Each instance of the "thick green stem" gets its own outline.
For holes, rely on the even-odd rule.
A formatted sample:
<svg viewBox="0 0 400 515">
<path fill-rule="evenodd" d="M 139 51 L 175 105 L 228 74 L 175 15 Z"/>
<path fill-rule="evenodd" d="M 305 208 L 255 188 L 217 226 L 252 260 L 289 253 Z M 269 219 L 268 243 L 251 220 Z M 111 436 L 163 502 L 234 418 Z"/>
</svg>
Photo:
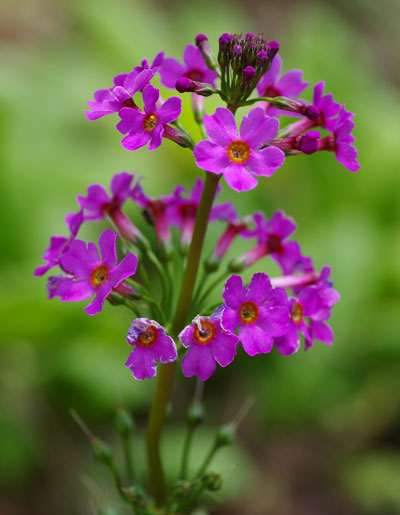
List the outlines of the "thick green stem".
<svg viewBox="0 0 400 515">
<path fill-rule="evenodd" d="M 202 250 L 209 219 L 219 180 L 222 176 L 206 172 L 206 179 L 197 214 L 186 266 L 182 282 L 180 294 L 171 331 L 172 337 L 176 338 L 180 331 L 185 325 L 190 307 Z M 150 413 L 147 431 L 147 450 L 151 484 L 157 506 L 161 507 L 165 504 L 166 494 L 165 476 L 162 466 L 160 454 L 160 438 L 165 415 L 165 410 L 169 399 L 176 362 L 159 365 L 158 381 Z"/>
</svg>

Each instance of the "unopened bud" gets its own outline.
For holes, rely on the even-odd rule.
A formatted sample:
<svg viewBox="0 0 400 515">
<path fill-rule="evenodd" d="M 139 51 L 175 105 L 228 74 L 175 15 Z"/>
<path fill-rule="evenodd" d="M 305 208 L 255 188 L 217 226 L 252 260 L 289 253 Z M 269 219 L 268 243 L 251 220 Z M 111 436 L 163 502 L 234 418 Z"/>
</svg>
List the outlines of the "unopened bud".
<svg viewBox="0 0 400 515">
<path fill-rule="evenodd" d="M 220 474 L 214 473 L 209 473 L 211 474 L 206 474 L 202 480 L 206 488 L 211 491 L 218 491 L 222 486 L 222 479 Z"/>
<path fill-rule="evenodd" d="M 203 34 L 198 34 L 195 39 L 195 42 L 197 46 L 198 46 L 203 42 L 208 40 L 207 36 Z"/>
<path fill-rule="evenodd" d="M 194 402 L 190 407 L 188 412 L 187 419 L 188 424 L 192 427 L 196 427 L 203 422 L 205 415 L 203 407 L 199 402 Z"/>
<path fill-rule="evenodd" d="M 230 422 L 221 426 L 218 430 L 216 436 L 216 444 L 219 446 L 224 446 L 229 445 L 235 440 L 236 434 L 236 426 L 234 423 Z"/>
<path fill-rule="evenodd" d="M 185 77 L 182 77 L 176 81 L 175 86 L 178 92 L 182 93 L 189 92 L 193 92 L 199 95 L 204 96 L 209 96 L 213 94 L 212 89 L 200 83 Z"/>
<path fill-rule="evenodd" d="M 212 272 L 216 271 L 219 267 L 221 260 L 217 257 L 213 255 L 210 255 L 204 263 L 204 267 L 206 271 L 211 272 Z"/>
<path fill-rule="evenodd" d="M 112 464 L 113 455 L 111 447 L 103 441 L 97 438 L 93 438 L 91 441 L 92 449 L 95 459 L 99 462 L 108 465 Z"/>
<path fill-rule="evenodd" d="M 255 70 L 253 66 L 247 66 L 243 71 L 243 77 L 246 83 L 251 83 L 255 76 Z"/>
<path fill-rule="evenodd" d="M 131 435 L 134 430 L 134 422 L 132 417 L 128 410 L 120 406 L 117 410 L 114 423 L 116 431 L 123 437 L 127 437 Z"/>
<path fill-rule="evenodd" d="M 318 141 L 320 137 L 320 133 L 317 131 L 310 131 L 300 137 L 299 150 L 304 153 L 309 154 L 315 153 L 318 149 Z"/>
<path fill-rule="evenodd" d="M 317 106 L 313 105 L 309 105 L 305 111 L 305 116 L 311 120 L 312 120 L 316 119 L 320 117 L 321 113 L 320 109 Z"/>
</svg>

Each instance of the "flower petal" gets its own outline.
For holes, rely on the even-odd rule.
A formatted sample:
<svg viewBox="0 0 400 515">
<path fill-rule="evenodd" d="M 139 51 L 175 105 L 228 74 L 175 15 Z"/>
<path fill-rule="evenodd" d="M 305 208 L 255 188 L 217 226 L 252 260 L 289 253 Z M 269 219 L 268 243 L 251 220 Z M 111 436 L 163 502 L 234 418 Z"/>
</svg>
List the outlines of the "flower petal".
<svg viewBox="0 0 400 515">
<path fill-rule="evenodd" d="M 146 145 L 151 138 L 151 133 L 147 132 L 131 134 L 122 139 L 121 143 L 124 148 L 128 150 L 133 151 L 138 149 Z"/>
<path fill-rule="evenodd" d="M 216 366 L 211 350 L 207 345 L 202 346 L 195 344 L 193 344 L 185 355 L 182 360 L 182 369 L 184 377 L 190 377 L 197 375 L 201 381 L 205 381 L 215 372 Z"/>
<path fill-rule="evenodd" d="M 245 287 L 243 286 L 243 282 L 241 276 L 237 275 L 232 275 L 226 282 L 222 296 L 228 308 L 238 308 L 245 299 L 246 291 Z"/>
<path fill-rule="evenodd" d="M 250 147 L 255 149 L 259 148 L 264 144 L 273 139 L 276 135 L 279 129 L 279 121 L 275 118 L 266 116 L 264 110 L 260 107 L 256 107 L 251 110 L 248 115 L 243 117 L 240 129 L 240 136 L 249 143 Z"/>
<path fill-rule="evenodd" d="M 219 174 L 223 173 L 225 167 L 229 165 L 227 154 L 225 149 L 212 142 L 207 140 L 203 140 L 196 145 L 193 150 L 197 166 L 203 169 L 213 173 Z"/>
<path fill-rule="evenodd" d="M 136 255 L 129 253 L 124 257 L 121 261 L 110 273 L 108 280 L 112 287 L 116 287 L 125 279 L 135 274 L 137 267 L 138 263 L 138 259 Z"/>
<path fill-rule="evenodd" d="M 111 287 L 107 281 L 98 288 L 96 292 L 96 296 L 93 300 L 89 305 L 85 307 L 85 311 L 88 315 L 93 316 L 100 312 L 102 309 L 106 298 L 111 291 Z"/>
<path fill-rule="evenodd" d="M 263 304 L 268 298 L 270 294 L 272 287 L 268 275 L 264 273 L 260 272 L 254 274 L 248 287 L 246 295 L 246 299 L 250 300 L 254 302 L 259 305 Z"/>
<path fill-rule="evenodd" d="M 156 104 L 159 98 L 160 92 L 159 90 L 150 84 L 149 84 L 144 87 L 142 94 L 143 96 L 144 111 L 147 113 L 153 113 L 158 110 Z"/>
<path fill-rule="evenodd" d="M 245 165 L 231 165 L 224 168 L 223 173 L 226 181 L 231 188 L 237 191 L 247 191 L 252 189 L 256 187 L 258 183 L 257 179 L 247 171 Z M 248 162 L 249 163 L 252 158 L 250 158 Z"/>
<path fill-rule="evenodd" d="M 204 123 L 206 131 L 211 140 L 221 146 L 225 147 L 233 140 L 237 140 L 239 136 L 234 116 L 231 111 L 225 108 L 219 107 L 212 116 L 204 115 Z"/>
<path fill-rule="evenodd" d="M 209 344 L 210 348 L 215 360 L 219 363 L 220 366 L 225 367 L 230 364 L 233 360 L 236 354 L 238 343 L 238 339 L 236 335 L 219 332 L 214 341 Z"/>
<path fill-rule="evenodd" d="M 161 107 L 157 114 L 159 123 L 164 124 L 172 122 L 176 120 L 179 116 L 181 112 L 182 100 L 178 97 L 170 97 Z"/>
<path fill-rule="evenodd" d="M 261 328 L 254 324 L 250 325 L 242 326 L 239 330 L 238 336 L 244 350 L 248 355 L 253 356 L 257 354 L 264 353 L 269 353 L 272 349 L 273 345 L 273 341 L 272 337 L 265 333 Z"/>
<path fill-rule="evenodd" d="M 153 354 L 150 348 L 144 348 L 137 345 L 130 354 L 126 363 L 125 364 L 131 371 L 135 379 L 142 379 L 154 377 L 156 374 L 157 366 L 154 360 Z"/>
</svg>

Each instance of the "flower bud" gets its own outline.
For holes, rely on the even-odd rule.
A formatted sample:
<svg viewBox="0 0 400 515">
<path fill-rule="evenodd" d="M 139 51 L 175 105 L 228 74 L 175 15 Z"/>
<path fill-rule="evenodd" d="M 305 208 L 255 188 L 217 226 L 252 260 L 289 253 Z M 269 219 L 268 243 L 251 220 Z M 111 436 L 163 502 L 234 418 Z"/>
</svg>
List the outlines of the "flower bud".
<svg viewBox="0 0 400 515">
<path fill-rule="evenodd" d="M 205 415 L 204 410 L 202 404 L 198 402 L 194 402 L 190 407 L 188 412 L 187 419 L 188 425 L 192 427 L 196 427 L 203 422 Z"/>
<path fill-rule="evenodd" d="M 132 417 L 128 410 L 124 409 L 126 408 L 118 407 L 114 422 L 116 431 L 123 437 L 128 437 L 133 433 L 134 429 L 134 422 Z"/>
<path fill-rule="evenodd" d="M 310 131 L 300 137 L 299 148 L 300 151 L 306 154 L 310 154 L 315 153 L 318 149 L 318 141 L 320 137 L 320 133 L 317 131 Z"/>
<path fill-rule="evenodd" d="M 312 120 L 316 119 L 320 117 L 321 113 L 320 109 L 316 106 L 314 105 L 310 105 L 310 106 L 306 108 L 304 115 L 311 120 Z"/>
<path fill-rule="evenodd" d="M 111 465 L 112 463 L 113 455 L 111 447 L 103 441 L 95 437 L 91 440 L 92 450 L 95 458 L 98 462 L 103 463 L 107 465 Z"/>
<path fill-rule="evenodd" d="M 222 479 L 220 474 L 214 473 L 210 473 L 205 475 L 202 481 L 206 488 L 211 491 L 218 491 L 222 486 Z"/>
<path fill-rule="evenodd" d="M 218 430 L 216 436 L 216 445 L 220 446 L 224 446 L 229 445 L 235 440 L 236 434 L 236 426 L 234 423 L 230 422 L 221 426 Z"/>
<path fill-rule="evenodd" d="M 243 77 L 246 84 L 250 84 L 253 79 L 254 79 L 255 75 L 255 70 L 253 66 L 247 66 L 243 71 Z"/>
</svg>

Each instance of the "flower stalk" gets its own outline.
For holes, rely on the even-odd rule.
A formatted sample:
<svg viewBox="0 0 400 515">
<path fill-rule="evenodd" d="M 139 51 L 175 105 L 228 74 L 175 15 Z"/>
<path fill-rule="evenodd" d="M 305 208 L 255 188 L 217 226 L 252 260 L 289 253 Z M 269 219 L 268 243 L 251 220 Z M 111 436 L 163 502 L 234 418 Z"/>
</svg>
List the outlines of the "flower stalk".
<svg viewBox="0 0 400 515">
<path fill-rule="evenodd" d="M 180 294 L 171 331 L 172 337 L 176 338 L 179 332 L 184 326 L 186 322 L 191 302 L 199 265 L 210 213 L 216 193 L 220 175 L 207 172 L 205 183 L 196 218 L 193 234 L 181 287 Z M 165 416 L 166 407 L 169 399 L 176 362 L 160 365 L 157 385 L 150 413 L 147 429 L 147 451 L 150 475 L 150 480 L 157 506 L 161 507 L 165 504 L 166 496 L 166 482 L 160 454 L 160 439 Z"/>
</svg>

